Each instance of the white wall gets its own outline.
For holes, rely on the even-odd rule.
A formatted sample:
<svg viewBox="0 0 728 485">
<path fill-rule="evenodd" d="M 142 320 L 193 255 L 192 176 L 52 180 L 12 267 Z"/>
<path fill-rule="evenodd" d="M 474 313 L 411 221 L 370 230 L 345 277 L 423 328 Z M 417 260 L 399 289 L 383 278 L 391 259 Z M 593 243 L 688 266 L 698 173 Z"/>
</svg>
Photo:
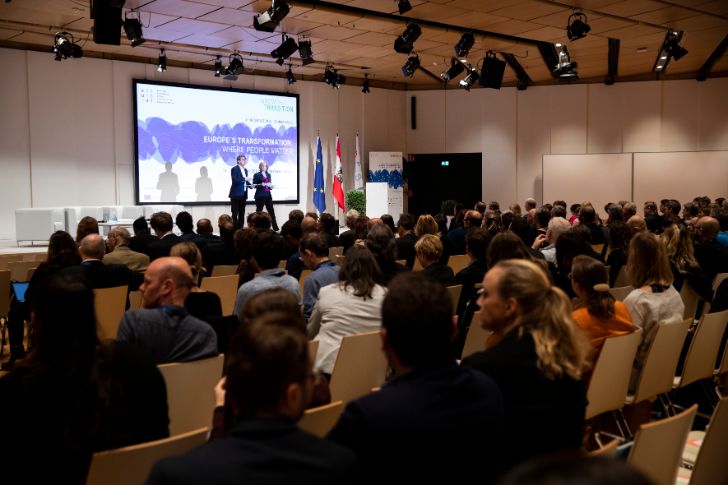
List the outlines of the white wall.
<svg viewBox="0 0 728 485">
<path fill-rule="evenodd" d="M 482 152 L 483 201 L 497 200 L 506 206 L 513 202 L 521 203 L 530 196 L 542 202 L 542 155 L 547 154 L 590 154 L 611 153 L 728 150 L 728 78 L 717 78 L 702 82 L 691 80 L 631 83 L 545 86 L 530 87 L 523 92 L 510 87 L 499 90 L 481 89 L 468 92 L 452 87 L 446 90 L 408 92 L 407 108 L 411 97 L 417 97 L 417 129 L 411 130 L 409 108 L 407 112 L 407 153 Z M 699 185 L 687 191 L 695 195 L 703 194 Z"/>
<path fill-rule="evenodd" d="M 132 82 L 135 78 L 247 89 L 297 93 L 300 97 L 300 201 L 299 205 L 276 205 L 277 218 L 283 223 L 292 208 L 313 209 L 311 198 L 316 134 L 320 133 L 323 147 L 327 189 L 327 209 L 333 213 L 334 203 L 329 189 L 334 160 L 336 133 L 341 137 L 345 189 L 353 188 L 353 159 L 355 135 L 359 132 L 363 166 L 366 171 L 368 151 L 405 151 L 405 92 L 372 88 L 369 94 L 363 94 L 360 87 L 346 85 L 337 91 L 321 82 L 298 82 L 290 87 L 285 79 L 263 76 L 242 76 L 235 83 L 215 78 L 211 71 L 171 67 L 164 73 L 157 73 L 153 65 L 86 58 L 55 62 L 51 54 L 0 48 L 0 65 L 4 67 L 0 80 L 0 171 L 3 183 L 0 192 L 0 239 L 15 239 L 14 209 L 24 207 L 134 204 L 134 162 Z M 195 207 L 189 209 L 194 218 L 205 217 L 214 218 L 230 209 L 226 206 Z"/>
</svg>

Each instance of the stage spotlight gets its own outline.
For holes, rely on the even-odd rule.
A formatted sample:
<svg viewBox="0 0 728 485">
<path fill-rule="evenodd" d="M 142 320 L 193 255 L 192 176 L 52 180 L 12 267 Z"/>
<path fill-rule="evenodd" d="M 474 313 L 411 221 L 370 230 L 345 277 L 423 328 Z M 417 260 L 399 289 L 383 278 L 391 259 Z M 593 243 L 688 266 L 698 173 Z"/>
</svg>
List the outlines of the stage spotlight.
<svg viewBox="0 0 728 485">
<path fill-rule="evenodd" d="M 441 78 L 446 82 L 456 77 L 462 73 L 465 69 L 462 63 L 456 58 L 451 58 L 451 67 L 445 71 L 440 74 Z"/>
<path fill-rule="evenodd" d="M 670 32 L 666 40 L 664 48 L 670 58 L 671 57 L 676 61 L 678 60 L 688 53 L 686 49 L 679 45 L 682 36 L 682 32 Z"/>
<path fill-rule="evenodd" d="M 218 55 L 215 60 L 214 65 L 214 76 L 216 77 L 220 77 L 225 71 L 221 60 L 221 56 Z"/>
<path fill-rule="evenodd" d="M 568 23 L 566 30 L 568 39 L 571 41 L 580 39 L 586 36 L 588 32 L 590 32 L 591 28 L 587 23 L 587 16 L 582 12 L 576 12 L 569 16 Z"/>
<path fill-rule="evenodd" d="M 334 88 L 339 89 L 341 85 L 345 83 L 345 76 L 338 74 L 334 67 L 329 65 L 324 72 L 323 81 Z"/>
<path fill-rule="evenodd" d="M 308 65 L 314 62 L 312 50 L 312 44 L 310 38 L 307 36 L 299 36 L 298 43 L 298 48 L 300 57 L 301 55 L 302 65 L 304 66 Z"/>
<path fill-rule="evenodd" d="M 405 64 L 403 65 L 402 70 L 403 76 L 408 77 L 413 77 L 415 71 L 419 68 L 420 64 L 420 60 L 417 54 L 412 53 L 408 58 Z"/>
<path fill-rule="evenodd" d="M 366 94 L 370 92 L 369 83 L 368 74 L 365 74 L 365 76 L 362 89 L 362 93 L 364 93 Z"/>
<path fill-rule="evenodd" d="M 160 49 L 160 53 L 158 59 L 157 66 L 157 70 L 158 72 L 162 72 L 166 71 L 167 65 L 167 60 L 166 55 L 164 49 Z"/>
<path fill-rule="evenodd" d="M 578 79 L 577 67 L 577 63 L 570 60 L 570 56 L 567 47 L 562 44 L 555 44 L 558 56 L 558 62 L 553 71 L 555 75 L 563 79 Z"/>
<path fill-rule="evenodd" d="M 417 22 L 409 22 L 403 34 L 396 39 L 394 45 L 395 51 L 399 53 L 408 54 L 414 49 L 414 42 L 418 39 L 421 34 L 421 28 Z"/>
<path fill-rule="evenodd" d="M 488 51 L 485 58 L 483 60 L 483 64 L 481 69 L 480 84 L 483 87 L 497 89 L 501 88 L 506 62 L 498 59 L 493 51 Z"/>
<path fill-rule="evenodd" d="M 229 56 L 229 63 L 227 69 L 224 71 L 226 75 L 225 75 L 224 79 L 231 80 L 237 80 L 239 75 L 244 72 L 244 65 L 242 56 L 238 53 L 234 53 Z"/>
<path fill-rule="evenodd" d="M 55 34 L 54 41 L 54 45 L 52 46 L 52 50 L 55 54 L 55 60 L 59 61 L 70 57 L 79 58 L 83 56 L 83 51 L 81 47 L 75 43 L 73 35 L 67 32 L 60 32 Z"/>
<path fill-rule="evenodd" d="M 465 89 L 465 90 L 469 91 L 473 84 L 478 80 L 480 76 L 476 68 L 470 68 L 468 73 L 465 78 L 459 81 L 459 85 Z"/>
<path fill-rule="evenodd" d="M 287 58 L 291 56 L 297 49 L 298 51 L 298 46 L 294 39 L 289 37 L 285 34 L 282 34 L 282 43 L 275 49 L 271 53 L 272 58 L 277 58 L 276 63 L 282 66 Z"/>
<path fill-rule="evenodd" d="M 296 80 L 292 71 L 292 66 L 293 65 L 289 64 L 289 68 L 286 73 L 286 78 L 288 82 L 289 85 L 295 84 Z"/>
<path fill-rule="evenodd" d="M 137 13 L 132 11 L 126 14 L 123 26 L 126 35 L 133 48 L 145 42 L 145 39 L 143 38 L 142 25 Z M 134 15 L 131 18 L 130 15 Z"/>
<path fill-rule="evenodd" d="M 462 59 L 466 58 L 469 53 L 475 42 L 474 34 L 467 32 L 462 34 L 461 38 L 455 46 L 455 53 L 458 58 Z"/>
<path fill-rule="evenodd" d="M 253 21 L 255 30 L 267 32 L 273 32 L 278 26 L 281 20 L 283 20 L 290 11 L 290 7 L 286 1 L 287 0 L 273 0 L 270 8 L 264 12 L 254 17 Z"/>
<path fill-rule="evenodd" d="M 398 7 L 399 11 L 400 16 L 401 15 L 407 12 L 413 8 L 408 0 L 397 0 Z"/>
</svg>

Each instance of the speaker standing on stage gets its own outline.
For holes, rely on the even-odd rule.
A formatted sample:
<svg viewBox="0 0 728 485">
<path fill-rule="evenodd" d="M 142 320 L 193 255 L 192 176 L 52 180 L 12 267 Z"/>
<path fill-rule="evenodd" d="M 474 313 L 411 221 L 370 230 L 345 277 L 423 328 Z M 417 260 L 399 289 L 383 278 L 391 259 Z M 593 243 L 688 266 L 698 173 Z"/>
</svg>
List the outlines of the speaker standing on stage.
<svg viewBox="0 0 728 485">
<path fill-rule="evenodd" d="M 247 193 L 248 187 L 248 171 L 244 167 L 247 161 L 245 155 L 239 154 L 236 161 L 237 163 L 231 170 L 231 174 L 232 184 L 229 193 L 229 197 L 231 200 L 231 208 L 233 224 L 236 229 L 243 227 L 245 219 L 245 207 L 248 195 Z"/>
<path fill-rule="evenodd" d="M 272 187 L 270 174 L 268 172 L 268 163 L 262 160 L 259 164 L 259 172 L 254 175 L 253 180 L 253 184 L 256 188 L 255 198 L 256 206 L 256 211 L 260 212 L 264 205 L 271 217 L 272 222 L 272 226 L 275 231 L 279 229 L 277 224 L 272 201 L 271 190 Z"/>
</svg>

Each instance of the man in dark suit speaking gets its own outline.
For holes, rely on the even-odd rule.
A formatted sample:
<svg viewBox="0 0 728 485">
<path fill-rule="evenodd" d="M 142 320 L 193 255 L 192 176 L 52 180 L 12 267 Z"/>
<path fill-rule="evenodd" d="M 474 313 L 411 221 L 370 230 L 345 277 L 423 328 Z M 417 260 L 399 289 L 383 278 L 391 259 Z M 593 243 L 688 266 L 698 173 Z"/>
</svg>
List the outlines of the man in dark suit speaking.
<svg viewBox="0 0 728 485">
<path fill-rule="evenodd" d="M 235 229 L 241 228 L 245 220 L 245 208 L 247 197 L 248 184 L 247 180 L 248 176 L 248 171 L 244 167 L 247 161 L 245 155 L 239 154 L 236 160 L 236 165 L 231 170 L 231 176 L 232 182 L 229 194 L 231 201 L 231 212 Z"/>
</svg>

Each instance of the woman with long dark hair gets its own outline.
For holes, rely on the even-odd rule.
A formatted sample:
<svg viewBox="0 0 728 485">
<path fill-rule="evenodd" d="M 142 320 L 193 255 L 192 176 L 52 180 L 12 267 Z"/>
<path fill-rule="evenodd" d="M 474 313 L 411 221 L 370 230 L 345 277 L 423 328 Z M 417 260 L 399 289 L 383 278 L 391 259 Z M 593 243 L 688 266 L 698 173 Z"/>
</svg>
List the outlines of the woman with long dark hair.
<svg viewBox="0 0 728 485">
<path fill-rule="evenodd" d="M 157 368 L 132 344 L 101 344 L 97 338 L 93 290 L 83 281 L 64 274 L 54 274 L 40 285 L 31 303 L 32 337 L 32 350 L 26 358 L 17 362 L 13 371 L 0 380 L 0 416 L 4 416 L 3 435 L 0 445 L 4 474 L 22 478 L 29 483 L 84 483 L 93 452 L 155 440 L 168 436 L 168 421 L 165 383 Z"/>
<path fill-rule="evenodd" d="M 326 374 L 331 374 L 343 336 L 378 330 L 381 325 L 381 307 L 386 289 L 377 283 L 380 279 L 380 270 L 373 255 L 365 246 L 353 245 L 347 253 L 339 274 L 339 282 L 321 288 L 317 301 L 313 308 L 308 325 L 309 338 L 318 338 L 319 344 L 315 365 L 315 369 Z"/>
</svg>

